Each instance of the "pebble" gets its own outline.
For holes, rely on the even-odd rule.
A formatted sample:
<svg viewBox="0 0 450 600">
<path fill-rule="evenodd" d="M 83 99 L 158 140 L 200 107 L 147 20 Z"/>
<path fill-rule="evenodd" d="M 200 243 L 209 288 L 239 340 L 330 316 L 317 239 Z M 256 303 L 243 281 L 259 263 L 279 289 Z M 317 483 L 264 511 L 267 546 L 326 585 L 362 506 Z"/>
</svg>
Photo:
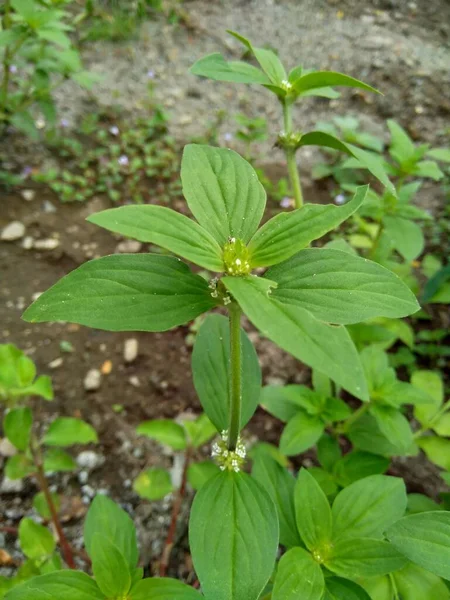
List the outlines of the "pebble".
<svg viewBox="0 0 450 600">
<path fill-rule="evenodd" d="M 90 369 L 86 375 L 84 381 L 84 389 L 87 391 L 94 391 L 99 389 L 101 385 L 102 376 L 101 372 L 97 369 Z"/>
<path fill-rule="evenodd" d="M 36 192 L 35 191 L 35 190 L 30 189 L 26 189 L 21 191 L 21 195 L 25 201 L 30 201 L 34 200 Z"/>
<path fill-rule="evenodd" d="M 87 450 L 81 452 L 76 459 L 77 464 L 79 467 L 88 471 L 91 471 L 102 466 L 105 461 L 105 457 L 93 451 Z"/>
<path fill-rule="evenodd" d="M 89 473 L 86 471 L 81 471 L 78 475 L 78 479 L 80 483 L 80 484 L 84 485 L 87 484 L 88 479 L 89 477 Z"/>
<path fill-rule="evenodd" d="M 55 206 L 50 202 L 51 201 L 45 200 L 43 204 L 43 211 L 46 213 L 55 213 L 57 210 Z"/>
<path fill-rule="evenodd" d="M 139 377 L 135 375 L 132 376 L 131 375 L 128 381 L 134 387 L 140 387 L 141 385 L 141 383 Z"/>
<path fill-rule="evenodd" d="M 124 346 L 124 350 L 123 355 L 126 363 L 131 363 L 137 358 L 138 354 L 138 340 L 135 338 L 130 338 L 125 341 Z"/>
<path fill-rule="evenodd" d="M 48 366 L 51 369 L 56 369 L 62 366 L 63 362 L 63 358 L 62 357 L 58 357 L 49 363 Z"/>
<path fill-rule="evenodd" d="M 4 457 L 11 457 L 17 454 L 17 450 L 13 444 L 6 438 L 3 438 L 0 442 L 0 455 Z"/>
<path fill-rule="evenodd" d="M 124 240 L 118 244 L 115 250 L 116 253 L 135 253 L 139 252 L 142 248 L 142 243 L 136 240 Z"/>
<path fill-rule="evenodd" d="M 9 493 L 22 493 L 24 486 L 23 480 L 19 479 L 20 480 L 11 480 L 5 476 L 0 487 L 0 493 L 8 494 Z"/>
<path fill-rule="evenodd" d="M 388 47 L 392 45 L 393 41 L 392 39 L 384 36 L 377 35 L 373 35 L 361 40 L 361 46 L 366 49 L 375 50 Z"/>
<path fill-rule="evenodd" d="M 6 241 L 14 241 L 20 239 L 24 236 L 25 232 L 25 227 L 23 223 L 19 221 L 13 221 L 6 226 L 2 231 L 0 239 Z"/>
<path fill-rule="evenodd" d="M 29 250 L 33 248 L 34 244 L 34 239 L 30 236 L 26 236 L 23 240 L 21 246 L 22 244 L 22 248 Z"/>
<path fill-rule="evenodd" d="M 81 488 L 82 493 L 90 499 L 91 499 L 96 495 L 96 491 L 91 486 L 87 485 L 83 485 Z M 83 500 L 84 502 L 84 497 Z"/>
<path fill-rule="evenodd" d="M 54 238 L 47 238 L 49 239 L 45 239 L 35 240 L 34 244 L 34 248 L 40 250 L 53 250 L 57 248 L 60 244 L 59 240 L 58 240 Z"/>
</svg>

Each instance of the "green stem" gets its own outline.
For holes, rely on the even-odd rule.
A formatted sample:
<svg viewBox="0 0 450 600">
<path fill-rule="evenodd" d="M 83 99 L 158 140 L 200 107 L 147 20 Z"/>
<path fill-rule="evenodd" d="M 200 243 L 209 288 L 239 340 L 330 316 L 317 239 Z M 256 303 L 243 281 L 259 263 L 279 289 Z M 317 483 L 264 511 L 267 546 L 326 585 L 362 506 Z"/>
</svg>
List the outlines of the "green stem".
<svg viewBox="0 0 450 600">
<path fill-rule="evenodd" d="M 373 243 L 372 247 L 369 252 L 369 256 L 368 256 L 371 260 L 375 256 L 378 249 L 379 244 L 383 231 L 383 225 L 381 221 L 380 222 L 378 231 L 374 240 Z"/>
<path fill-rule="evenodd" d="M 448 400 L 439 410 L 429 422 L 424 426 L 413 434 L 413 438 L 416 439 L 422 437 L 428 430 L 432 429 L 434 425 L 450 408 L 450 400 Z"/>
<path fill-rule="evenodd" d="M 236 302 L 232 302 L 229 306 L 230 340 L 231 377 L 230 394 L 230 420 L 227 445 L 229 450 L 235 450 L 239 436 L 241 423 L 242 378 L 241 334 L 240 324 L 241 318 L 241 308 Z"/>
<path fill-rule="evenodd" d="M 285 150 L 289 176 L 292 190 L 294 195 L 295 207 L 297 209 L 302 207 L 304 202 L 303 197 L 300 177 L 296 161 L 296 149 L 287 147 Z M 292 105 L 284 100 L 282 104 L 283 108 L 284 132 L 288 137 L 292 132 L 293 127 L 292 118 Z"/>
<path fill-rule="evenodd" d="M 363 416 L 367 412 L 370 407 L 370 403 L 368 402 L 361 405 L 342 425 L 339 430 L 339 434 L 343 434 L 347 433 L 351 426 Z"/>
</svg>

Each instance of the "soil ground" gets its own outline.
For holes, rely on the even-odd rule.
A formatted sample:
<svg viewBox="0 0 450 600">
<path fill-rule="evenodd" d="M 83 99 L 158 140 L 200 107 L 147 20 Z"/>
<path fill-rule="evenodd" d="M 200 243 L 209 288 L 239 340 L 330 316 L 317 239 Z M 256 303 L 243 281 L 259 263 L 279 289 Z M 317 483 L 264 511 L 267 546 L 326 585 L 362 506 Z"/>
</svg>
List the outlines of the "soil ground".
<svg viewBox="0 0 450 600">
<path fill-rule="evenodd" d="M 397 118 L 417 140 L 442 143 L 442 133 L 450 121 L 450 4 L 445 0 L 408 2 L 397 0 L 370 2 L 307 0 L 293 2 L 268 0 L 213 2 L 198 0 L 185 3 L 189 26 L 171 26 L 161 20 L 143 25 L 140 39 L 120 44 L 95 43 L 84 50 L 86 66 L 105 77 L 94 91 L 97 101 L 106 106 L 119 103 L 132 113 L 141 109 L 147 99 L 147 70 L 154 70 L 155 96 L 171 113 L 171 130 L 181 144 L 202 133 L 217 109 L 226 109 L 228 114 L 219 134 L 233 133 L 233 112 L 267 116 L 272 133 L 278 130 L 278 108 L 268 95 L 253 90 L 204 81 L 186 74 L 189 66 L 205 53 L 219 51 L 238 59 L 242 49 L 223 30 L 236 29 L 260 45 L 269 41 L 289 66 L 302 62 L 307 66 L 343 71 L 365 80 L 380 88 L 386 95 L 373 97 L 345 92 L 339 101 L 307 101 L 295 119 L 306 129 L 333 113 L 358 115 L 366 128 L 380 134 L 385 118 Z M 56 415 L 78 415 L 92 423 L 99 433 L 100 445 L 91 448 L 104 462 L 81 481 L 77 475 L 55 477 L 52 481 L 59 492 L 78 501 L 65 507 L 69 536 L 80 546 L 81 516 L 91 495 L 102 489 L 131 511 L 139 528 L 144 562 L 156 564 L 169 519 L 170 499 L 155 503 L 140 502 L 130 486 L 134 478 L 148 465 L 172 466 L 174 457 L 135 435 L 135 426 L 145 419 L 170 417 L 201 410 L 191 380 L 187 326 L 162 334 L 116 334 L 65 324 L 28 325 L 19 317 L 32 298 L 89 258 L 115 252 L 119 239 L 85 222 L 86 216 L 110 205 L 106 199 L 97 198 L 86 204 L 61 205 L 45 188 L 37 187 L 34 201 L 26 202 L 19 192 L 1 194 L 0 228 L 15 219 L 23 222 L 32 238 L 58 238 L 61 244 L 53 251 L 24 250 L 20 242 L 0 243 L 1 286 L 0 293 L 0 342 L 14 342 L 37 362 L 39 372 L 52 375 L 56 401 L 37 404 L 44 425 Z M 310 374 L 303 366 L 252 331 L 261 362 L 265 381 L 307 382 Z M 396 462 L 391 472 L 405 476 L 410 490 L 436 495 L 440 488 L 435 468 L 422 459 Z M 29 510 L 34 485 L 28 481 L 20 491 L 0 496 L 0 512 L 8 525 L 15 525 Z M 90 97 L 68 83 L 57 92 L 61 113 L 74 125 L 91 107 Z M 248 439 L 257 437 L 276 444 L 281 428 L 260 409 L 248 429 Z M 282 171 L 282 158 L 268 141 L 259 147 L 267 173 L 275 180 Z M 439 186 L 425 184 L 418 201 L 439 216 L 445 198 Z M 11 154 L 8 159 L 13 166 L 41 163 L 46 151 L 36 146 L 24 148 L 22 154 Z M 302 168 L 308 196 L 326 201 L 328 191 L 307 179 L 308 167 L 317 155 L 303 155 Z M 105 369 L 106 361 L 113 363 L 111 373 L 103 375 L 100 389 L 89 393 L 82 382 L 90 368 Z M 122 352 L 125 340 L 132 337 L 140 342 L 137 360 L 125 365 Z M 173 559 L 172 574 L 187 578 L 191 570 L 187 556 Z M 180 519 L 181 553 L 185 547 L 186 519 Z M 69 341 L 75 351 L 63 354 L 59 342 Z M 56 212 L 46 212 L 46 201 L 52 202 Z M 12 554 L 17 553 L 10 536 L 7 544 Z M 49 366 L 60 357 L 63 361 L 56 369 Z"/>
</svg>

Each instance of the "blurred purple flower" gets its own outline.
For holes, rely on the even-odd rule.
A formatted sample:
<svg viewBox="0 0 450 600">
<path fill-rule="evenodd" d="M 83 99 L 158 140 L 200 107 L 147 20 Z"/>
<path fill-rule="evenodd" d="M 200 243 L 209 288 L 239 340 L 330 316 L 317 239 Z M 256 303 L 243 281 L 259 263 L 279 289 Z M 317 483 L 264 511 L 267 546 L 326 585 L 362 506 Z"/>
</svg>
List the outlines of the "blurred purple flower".
<svg viewBox="0 0 450 600">
<path fill-rule="evenodd" d="M 115 136 L 119 135 L 120 132 L 118 127 L 115 125 L 114 125 L 110 127 L 109 130 L 110 133 Z"/>
<path fill-rule="evenodd" d="M 25 166 L 22 171 L 21 175 L 24 179 L 31 175 L 32 173 L 32 167 L 28 166 Z"/>
<path fill-rule="evenodd" d="M 16 74 L 18 72 L 18 68 L 17 66 L 13 64 L 14 65 L 10 65 L 9 70 L 10 73 L 12 74 Z"/>
<path fill-rule="evenodd" d="M 122 166 L 128 166 L 129 162 L 129 160 L 127 156 L 125 155 L 121 155 L 118 159 L 118 164 Z"/>
<path fill-rule="evenodd" d="M 223 135 L 225 142 L 230 142 L 233 138 L 233 134 L 229 132 L 228 132 Z"/>
<path fill-rule="evenodd" d="M 150 69 L 150 70 L 147 71 L 147 77 L 150 79 L 154 79 L 155 75 L 154 71 Z"/>
<path fill-rule="evenodd" d="M 283 208 L 290 208 L 292 205 L 292 199 L 286 196 L 280 201 L 280 206 Z"/>
<path fill-rule="evenodd" d="M 341 205 L 345 204 L 346 200 L 345 195 L 341 193 L 337 195 L 334 200 L 335 204 L 340 205 Z"/>
<path fill-rule="evenodd" d="M 60 126 L 63 128 L 68 128 L 69 126 L 69 121 L 67 119 L 63 118 L 60 121 Z"/>
</svg>

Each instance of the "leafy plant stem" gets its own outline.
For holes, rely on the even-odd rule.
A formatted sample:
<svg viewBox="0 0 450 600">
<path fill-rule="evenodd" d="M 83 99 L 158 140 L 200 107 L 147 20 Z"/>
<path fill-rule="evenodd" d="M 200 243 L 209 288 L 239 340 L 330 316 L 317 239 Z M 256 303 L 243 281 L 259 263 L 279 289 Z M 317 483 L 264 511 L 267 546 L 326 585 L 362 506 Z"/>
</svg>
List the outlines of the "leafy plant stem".
<svg viewBox="0 0 450 600">
<path fill-rule="evenodd" d="M 230 340 L 231 375 L 230 398 L 230 422 L 228 436 L 228 450 L 235 450 L 240 432 L 242 389 L 242 367 L 241 344 L 241 335 L 240 324 L 242 311 L 240 307 L 236 302 L 232 302 L 229 306 Z"/>
<path fill-rule="evenodd" d="M 172 508 L 171 520 L 160 561 L 159 572 L 160 577 L 164 577 L 166 576 L 170 560 L 171 553 L 173 548 L 178 518 L 187 487 L 187 473 L 191 458 L 192 450 L 190 446 L 188 446 L 185 452 L 184 462 L 181 485 L 178 490 L 177 495 Z"/>
<path fill-rule="evenodd" d="M 0 113 L 3 123 L 6 123 L 6 113 L 8 94 L 10 73 L 11 55 L 11 50 L 10 46 L 6 46 L 3 57 L 3 77 L 0 94 Z M 2 25 L 2 29 L 6 31 L 10 28 L 11 22 L 11 7 L 10 0 L 5 0 L 4 13 Z"/>
<path fill-rule="evenodd" d="M 425 433 L 429 430 L 433 428 L 433 426 L 450 408 L 450 400 L 448 400 L 433 417 L 428 423 L 413 434 L 413 438 L 416 439 L 420 438 Z"/>
<path fill-rule="evenodd" d="M 370 406 L 370 403 L 364 403 L 338 428 L 339 434 L 344 434 L 348 432 L 351 426 L 363 416 L 368 410 Z"/>
<path fill-rule="evenodd" d="M 287 163 L 289 176 L 292 189 L 294 195 L 295 205 L 296 208 L 301 208 L 303 205 L 303 197 L 300 178 L 296 161 L 296 148 L 285 147 L 285 152 Z M 285 135 L 288 136 L 292 133 L 292 105 L 285 101 L 282 104 L 283 108 L 284 130 Z"/>
<path fill-rule="evenodd" d="M 372 259 L 375 255 L 378 248 L 381 237 L 383 233 L 383 225 L 380 221 L 379 226 L 379 227 L 371 248 L 369 252 L 369 258 Z"/>
<path fill-rule="evenodd" d="M 51 519 L 57 533 L 59 540 L 59 542 L 65 562 L 70 569 L 76 569 L 72 548 L 67 540 L 61 525 L 53 499 L 50 492 L 43 467 L 42 455 L 36 444 L 32 442 L 31 446 L 31 450 L 36 470 L 35 474 L 40 488 L 45 497 L 51 515 Z"/>
</svg>

